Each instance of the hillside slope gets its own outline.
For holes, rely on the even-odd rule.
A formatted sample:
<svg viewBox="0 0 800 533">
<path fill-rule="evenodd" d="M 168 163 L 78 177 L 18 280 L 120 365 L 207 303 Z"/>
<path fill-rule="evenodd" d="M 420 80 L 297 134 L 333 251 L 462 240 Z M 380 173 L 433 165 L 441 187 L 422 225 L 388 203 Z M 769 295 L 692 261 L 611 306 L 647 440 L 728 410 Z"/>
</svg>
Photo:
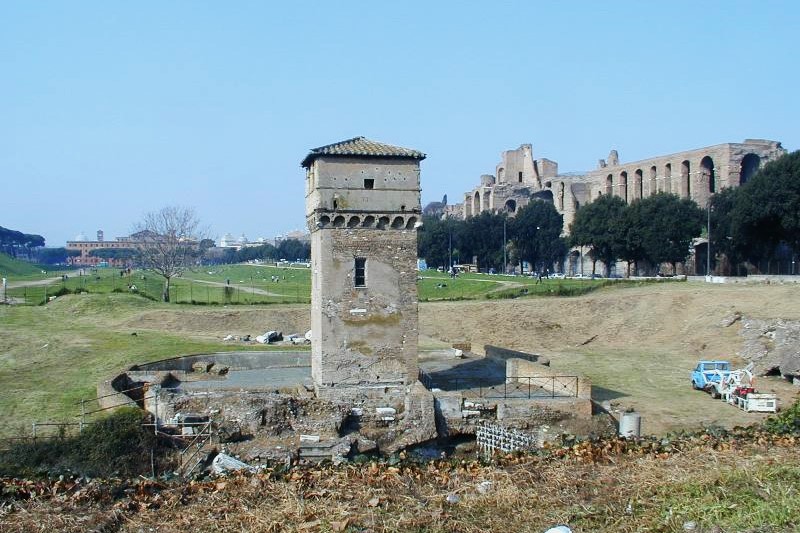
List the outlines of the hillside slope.
<svg viewBox="0 0 800 533">
<path fill-rule="evenodd" d="M 6 277 L 11 276 L 25 276 L 39 274 L 41 271 L 37 265 L 15 259 L 3 253 L 0 253 L 0 276 Z"/>
</svg>

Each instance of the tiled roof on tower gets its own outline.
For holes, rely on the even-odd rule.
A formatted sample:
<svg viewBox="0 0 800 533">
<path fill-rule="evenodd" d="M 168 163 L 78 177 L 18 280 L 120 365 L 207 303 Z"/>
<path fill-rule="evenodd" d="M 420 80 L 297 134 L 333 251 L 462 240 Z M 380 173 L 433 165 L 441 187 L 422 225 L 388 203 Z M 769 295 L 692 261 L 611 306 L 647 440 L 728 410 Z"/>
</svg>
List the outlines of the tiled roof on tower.
<svg viewBox="0 0 800 533">
<path fill-rule="evenodd" d="M 328 155 L 337 156 L 352 156 L 369 157 L 392 158 L 408 158 L 420 160 L 425 159 L 426 154 L 418 151 L 373 141 L 361 136 L 339 142 L 316 148 L 311 149 L 309 153 L 301 163 L 301 166 L 308 167 L 312 161 L 319 157 Z"/>
</svg>

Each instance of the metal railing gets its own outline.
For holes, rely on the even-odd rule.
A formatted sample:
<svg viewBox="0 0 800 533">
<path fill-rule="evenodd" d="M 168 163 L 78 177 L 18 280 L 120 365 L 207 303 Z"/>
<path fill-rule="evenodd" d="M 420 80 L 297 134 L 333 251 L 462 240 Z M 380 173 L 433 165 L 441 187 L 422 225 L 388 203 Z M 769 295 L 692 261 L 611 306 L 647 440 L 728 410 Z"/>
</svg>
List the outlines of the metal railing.
<svg viewBox="0 0 800 533">
<path fill-rule="evenodd" d="M 201 452 L 212 439 L 214 435 L 212 428 L 212 420 L 210 419 L 205 423 L 201 423 L 199 432 L 194 437 L 179 454 L 181 475 L 185 478 L 189 477 L 205 459 L 200 456 Z"/>
<path fill-rule="evenodd" d="M 578 397 L 579 380 L 578 376 L 572 375 L 540 376 L 511 376 L 500 382 L 485 378 L 438 378 L 420 369 L 420 380 L 428 390 L 438 389 L 444 391 L 461 391 L 465 397 L 470 397 L 506 399 L 549 399 Z"/>
</svg>

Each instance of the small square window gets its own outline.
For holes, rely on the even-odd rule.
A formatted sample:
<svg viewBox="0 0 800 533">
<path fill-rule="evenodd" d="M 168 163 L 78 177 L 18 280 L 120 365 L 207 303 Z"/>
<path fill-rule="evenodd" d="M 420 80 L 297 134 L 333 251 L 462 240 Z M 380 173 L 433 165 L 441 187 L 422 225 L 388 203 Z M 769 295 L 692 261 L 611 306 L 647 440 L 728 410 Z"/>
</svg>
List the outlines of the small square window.
<svg viewBox="0 0 800 533">
<path fill-rule="evenodd" d="M 355 258 L 355 264 L 354 283 L 355 287 L 366 287 L 366 258 Z"/>
<path fill-rule="evenodd" d="M 364 179 L 364 188 L 367 189 L 374 189 L 374 179 L 368 178 L 366 179 Z"/>
</svg>

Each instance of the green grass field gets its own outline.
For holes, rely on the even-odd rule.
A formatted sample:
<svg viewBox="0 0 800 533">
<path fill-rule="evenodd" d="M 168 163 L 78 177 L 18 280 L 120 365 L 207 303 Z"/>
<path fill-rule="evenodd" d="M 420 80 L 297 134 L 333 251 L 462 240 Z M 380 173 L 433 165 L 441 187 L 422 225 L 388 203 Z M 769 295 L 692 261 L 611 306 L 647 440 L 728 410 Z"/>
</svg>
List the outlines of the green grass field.
<svg viewBox="0 0 800 533">
<path fill-rule="evenodd" d="M 59 298 L 45 306 L 0 306 L 0 414 L 0 435 L 5 436 L 29 433 L 31 421 L 72 420 L 79 411 L 77 404 L 80 399 L 95 399 L 98 382 L 131 365 L 185 354 L 237 350 L 258 350 L 271 349 L 262 345 L 231 344 L 200 337 L 195 333 L 184 334 L 140 326 L 133 328 L 129 322 L 147 312 L 178 313 L 185 321 L 205 312 L 201 309 L 164 304 L 127 294 L 90 294 Z"/>
<path fill-rule="evenodd" d="M 42 267 L 28 262 L 18 260 L 11 257 L 4 253 L 0 253 L 0 277 L 13 278 L 17 279 L 22 278 L 29 279 L 43 276 Z"/>
<path fill-rule="evenodd" d="M 181 277 L 173 278 L 170 291 L 170 302 L 180 304 L 211 305 L 235 305 L 309 303 L 311 290 L 310 269 L 241 264 L 197 268 L 186 271 Z M 531 277 L 476 274 L 463 274 L 453 279 L 443 272 L 429 271 L 419 272 L 418 291 L 419 301 L 434 301 L 512 298 L 530 296 L 578 296 L 611 284 L 627 286 L 632 282 L 613 280 L 595 280 L 545 279 L 540 282 Z M 48 285 L 23 286 L 9 289 L 8 295 L 33 305 L 39 305 L 49 297 L 76 292 L 105 293 L 135 293 L 153 300 L 160 300 L 164 282 L 163 278 L 151 272 L 135 270 L 128 276 L 113 268 L 84 269 L 86 275 L 75 275 L 71 272 L 63 279 Z M 53 277 L 52 272 L 45 276 L 38 272 L 24 276 L 11 276 L 11 280 L 31 280 Z"/>
</svg>

